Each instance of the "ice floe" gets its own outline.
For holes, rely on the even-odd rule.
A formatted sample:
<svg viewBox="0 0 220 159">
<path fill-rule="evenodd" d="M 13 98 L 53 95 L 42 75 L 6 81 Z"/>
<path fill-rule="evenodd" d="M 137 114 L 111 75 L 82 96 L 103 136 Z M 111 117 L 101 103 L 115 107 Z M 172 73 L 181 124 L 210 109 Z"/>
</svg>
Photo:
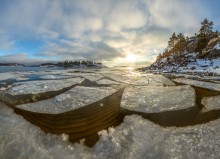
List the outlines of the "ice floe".
<svg viewBox="0 0 220 159">
<path fill-rule="evenodd" d="M 220 91 L 220 84 L 208 82 L 201 81 L 188 79 L 182 78 L 176 78 L 178 79 L 173 79 L 173 81 L 179 83 L 186 84 L 194 86 L 203 88 L 217 91 Z"/>
<path fill-rule="evenodd" d="M 203 98 L 201 103 L 206 107 L 204 108 L 208 111 L 209 110 L 220 110 L 220 96 L 219 95 L 217 96 L 209 97 L 205 97 Z"/>
<path fill-rule="evenodd" d="M 100 139 L 91 149 L 81 144 L 72 144 L 68 142 L 68 136 L 64 134 L 60 135 L 45 134 L 37 127 L 31 124 L 5 106 L 0 105 L 0 140 L 1 138 L 0 147 L 0 155 L 2 159 L 15 158 L 21 159 L 24 158 L 31 158 L 35 159 L 44 158 L 63 158 L 67 159 L 72 158 L 99 159 L 107 159 L 112 158 L 119 159 L 126 158 L 130 159 L 155 158 L 155 159 L 162 158 L 199 158 L 203 159 L 210 158 L 220 158 L 219 152 L 220 148 L 219 142 L 220 138 L 220 119 L 205 124 L 194 126 L 190 126 L 182 128 L 164 128 L 144 119 L 137 115 L 127 116 L 122 124 L 117 127 L 108 129 L 108 131 L 104 130 L 99 132 Z"/>
<path fill-rule="evenodd" d="M 82 78 L 71 78 L 73 79 L 57 80 L 53 80 L 37 81 L 33 81 L 21 82 L 17 83 L 8 90 L 7 91 L 8 94 L 13 95 L 31 94 L 36 94 L 44 92 L 55 91 L 68 87 L 69 87 L 75 84 L 79 83 L 84 79 Z"/>
<path fill-rule="evenodd" d="M 138 159 L 147 158 L 156 158 L 154 159 L 163 158 L 200 158 L 204 159 L 209 158 L 219 158 L 220 156 L 219 152 L 220 148 L 219 142 L 220 138 L 220 120 L 219 120 L 202 125 L 188 127 L 182 128 L 165 128 L 161 127 L 142 118 L 140 116 L 132 115 L 133 116 L 128 116 L 124 119 L 124 123 L 114 129 L 110 128 L 108 132 L 104 130 L 100 132 L 101 137 L 100 139 L 93 149 L 95 151 L 99 158 L 107 159 L 110 158 L 114 158 L 118 159 L 125 158 L 133 159 L 134 158 Z"/>
<path fill-rule="evenodd" d="M 100 79 L 102 80 L 98 80 L 97 83 L 97 84 L 106 85 L 112 85 L 121 84 L 118 82 L 106 79 Z"/>
<path fill-rule="evenodd" d="M 18 105 L 15 107 L 34 112 L 45 113 L 53 114 L 57 114 L 77 109 L 82 107 L 100 100 L 116 92 L 117 90 L 111 87 L 90 87 L 76 86 L 68 91 L 55 97 L 50 99 L 44 100 L 38 102 L 20 105 Z"/>
<path fill-rule="evenodd" d="M 156 86 L 158 87 L 152 86 L 136 86 L 132 87 L 128 87 L 126 88 L 122 97 L 121 106 L 130 110 L 132 110 L 150 113 L 161 112 L 163 111 L 176 110 L 184 109 L 195 106 L 195 92 L 193 88 L 189 86 L 180 86 L 168 87 Z"/>
</svg>

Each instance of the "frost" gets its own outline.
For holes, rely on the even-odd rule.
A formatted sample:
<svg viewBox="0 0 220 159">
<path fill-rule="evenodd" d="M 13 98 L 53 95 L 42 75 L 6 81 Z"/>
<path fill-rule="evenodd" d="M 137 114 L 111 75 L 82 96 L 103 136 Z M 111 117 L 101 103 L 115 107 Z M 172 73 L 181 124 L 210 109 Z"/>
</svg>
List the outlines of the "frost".
<svg viewBox="0 0 220 159">
<path fill-rule="evenodd" d="M 134 87 L 127 87 L 124 92 L 122 99 L 121 106 L 128 109 L 138 111 L 150 113 L 160 112 L 165 111 L 174 110 L 178 110 L 187 108 L 192 107 L 195 105 L 195 92 L 193 88 L 189 86 L 184 86 L 166 87 L 156 86 L 158 87 L 150 86 L 146 87 L 142 86 L 136 86 Z"/>
<path fill-rule="evenodd" d="M 190 85 L 199 87 L 212 90 L 220 91 L 220 84 L 213 83 L 201 81 L 194 80 L 182 78 L 179 78 L 172 80 L 178 83 L 181 83 Z"/>
<path fill-rule="evenodd" d="M 50 80 L 40 81 L 36 81 L 20 82 L 11 87 L 7 92 L 9 94 L 13 95 L 30 94 L 36 94 L 44 92 L 55 91 L 68 87 L 72 86 L 74 84 L 79 83 L 84 79 L 82 78 L 71 78 L 73 79 L 57 80 Z"/>
<path fill-rule="evenodd" d="M 206 97 L 202 99 L 202 103 L 205 107 L 206 110 L 220 110 L 220 96 L 215 96 L 211 97 Z"/>
<path fill-rule="evenodd" d="M 35 112 L 44 113 L 57 114 L 72 110 L 74 110 L 82 107 L 100 100 L 116 92 L 117 90 L 110 87 L 87 87 L 77 86 L 62 94 L 50 99 L 28 104 L 18 105 L 16 107 L 27 110 Z"/>
</svg>

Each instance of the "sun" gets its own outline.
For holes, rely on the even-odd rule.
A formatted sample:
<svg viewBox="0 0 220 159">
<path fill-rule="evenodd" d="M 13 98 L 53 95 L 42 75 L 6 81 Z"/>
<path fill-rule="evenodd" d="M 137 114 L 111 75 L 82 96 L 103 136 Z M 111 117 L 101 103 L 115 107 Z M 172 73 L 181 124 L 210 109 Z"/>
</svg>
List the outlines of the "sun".
<svg viewBox="0 0 220 159">
<path fill-rule="evenodd" d="M 136 55 L 132 54 L 128 54 L 125 59 L 127 62 L 136 62 L 138 58 Z"/>
</svg>

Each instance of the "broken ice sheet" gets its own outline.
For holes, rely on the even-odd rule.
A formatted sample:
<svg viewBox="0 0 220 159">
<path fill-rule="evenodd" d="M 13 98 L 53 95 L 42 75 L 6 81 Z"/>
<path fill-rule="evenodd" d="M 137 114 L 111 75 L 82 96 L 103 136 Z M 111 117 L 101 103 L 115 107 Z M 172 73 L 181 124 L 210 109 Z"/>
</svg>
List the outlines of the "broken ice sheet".
<svg viewBox="0 0 220 159">
<path fill-rule="evenodd" d="M 122 97 L 121 106 L 130 110 L 132 110 L 150 113 L 160 112 L 164 111 L 185 109 L 191 107 L 195 106 L 195 93 L 194 89 L 190 86 L 175 86 L 171 87 L 153 86 L 134 86 L 132 87 L 128 87 L 126 88 Z"/>
<path fill-rule="evenodd" d="M 7 92 L 8 94 L 13 95 L 31 94 L 36 94 L 44 92 L 55 91 L 68 87 L 69 87 L 75 84 L 79 83 L 84 79 L 82 78 L 71 78 L 73 79 L 57 80 L 50 80 L 36 81 L 20 82 L 11 87 Z"/>
<path fill-rule="evenodd" d="M 12 72 L 9 72 L 5 73 L 0 73 L 0 81 L 2 81 L 10 79 L 15 79 L 22 78 L 23 74 L 21 73 Z"/>
<path fill-rule="evenodd" d="M 219 142 L 220 138 L 220 119 L 206 124 L 196 126 L 192 126 L 181 128 L 164 128 L 153 123 L 136 115 L 135 115 L 125 117 L 124 122 L 119 126 L 114 129 L 110 128 L 108 132 L 104 130 L 98 133 L 101 137 L 92 150 L 93 150 L 98 154 L 99 158 L 115 158 L 119 159 L 123 158 L 127 158 L 131 159 L 136 158 L 140 159 L 145 158 L 156 158 L 154 159 L 163 158 L 190 158 L 200 158 L 204 159 L 209 158 L 219 158 L 220 156 L 219 152 L 220 148 Z"/>
<path fill-rule="evenodd" d="M 149 80 L 149 85 L 152 86 L 164 86 L 162 85 L 174 86 L 175 85 L 172 81 L 165 77 L 161 75 L 147 74 L 146 76 Z"/>
<path fill-rule="evenodd" d="M 45 75 L 38 77 L 41 79 L 61 79 L 70 78 L 73 76 L 63 75 Z"/>
<path fill-rule="evenodd" d="M 55 97 L 50 99 L 44 100 L 38 102 L 20 105 L 17 105 L 16 107 L 30 111 L 42 113 L 57 114 L 65 112 L 72 110 L 74 110 L 87 105 L 98 101 L 116 92 L 117 90 L 110 87 L 90 87 L 76 86 L 68 91 Z"/>
<path fill-rule="evenodd" d="M 206 111 L 213 110 L 220 110 L 220 96 L 219 95 L 217 96 L 209 97 L 205 97 L 203 98 L 201 103 L 206 107 L 204 108 Z"/>
<path fill-rule="evenodd" d="M 81 158 L 90 159 L 95 158 L 95 153 L 89 153 L 89 149 L 85 146 L 77 144 L 73 144 L 67 141 L 64 137 L 68 135 L 54 135 L 45 133 L 39 128 L 26 121 L 22 116 L 15 114 L 13 110 L 1 103 L 0 104 L 0 153 L 1 159 L 15 159 L 13 158 L 19 159 L 32 158 L 30 159 L 61 158 L 69 159 L 76 158 Z"/>
<path fill-rule="evenodd" d="M 112 85 L 121 84 L 118 82 L 106 79 L 100 79 L 102 80 L 98 80 L 97 83 L 97 84 L 108 85 Z"/>
<path fill-rule="evenodd" d="M 208 82 L 194 80 L 182 78 L 176 78 L 178 79 L 173 79 L 173 81 L 179 83 L 186 84 L 202 88 L 213 90 L 220 91 L 220 84 Z"/>
<path fill-rule="evenodd" d="M 100 138 L 93 148 L 89 148 L 80 144 L 71 144 L 66 139 L 66 135 L 59 135 L 46 134 L 39 128 L 29 123 L 22 117 L 16 114 L 9 108 L 0 104 L 0 155 L 2 159 L 15 158 L 21 158 L 19 159 L 28 158 L 36 159 L 43 158 L 61 158 L 70 159 L 74 158 L 93 159 L 110 159 L 108 158 L 120 159 L 127 158 L 129 159 L 156 158 L 154 159 L 163 158 L 167 159 L 172 158 L 198 158 L 202 159 L 213 158 L 220 158 L 219 149 L 220 151 L 220 119 L 205 124 L 180 128 L 164 128 L 144 119 L 137 115 L 127 116 L 122 124 L 117 127 L 108 129 L 108 131 L 104 130 L 99 132 Z"/>
</svg>

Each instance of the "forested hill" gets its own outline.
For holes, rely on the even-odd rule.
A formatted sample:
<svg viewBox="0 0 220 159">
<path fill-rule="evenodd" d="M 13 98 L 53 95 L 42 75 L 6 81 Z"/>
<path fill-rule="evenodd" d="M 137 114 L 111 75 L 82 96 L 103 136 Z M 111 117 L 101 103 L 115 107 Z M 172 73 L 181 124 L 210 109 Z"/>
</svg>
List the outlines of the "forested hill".
<svg viewBox="0 0 220 159">
<path fill-rule="evenodd" d="M 172 70 L 176 70 L 180 67 L 186 67 L 190 65 L 191 67 L 193 64 L 193 68 L 185 68 L 188 69 L 195 69 L 196 66 L 201 64 L 213 66 L 213 69 L 218 69 L 220 64 L 220 34 L 217 30 L 215 31 L 214 32 L 213 27 L 214 23 L 213 22 L 208 20 L 209 19 L 205 19 L 201 22 L 201 26 L 200 30 L 191 37 L 185 37 L 183 33 L 176 34 L 175 32 L 173 33 L 168 42 L 168 46 L 162 54 L 159 54 L 156 60 L 149 68 L 150 69 Z M 209 61 L 208 63 L 204 61 Z"/>
</svg>

